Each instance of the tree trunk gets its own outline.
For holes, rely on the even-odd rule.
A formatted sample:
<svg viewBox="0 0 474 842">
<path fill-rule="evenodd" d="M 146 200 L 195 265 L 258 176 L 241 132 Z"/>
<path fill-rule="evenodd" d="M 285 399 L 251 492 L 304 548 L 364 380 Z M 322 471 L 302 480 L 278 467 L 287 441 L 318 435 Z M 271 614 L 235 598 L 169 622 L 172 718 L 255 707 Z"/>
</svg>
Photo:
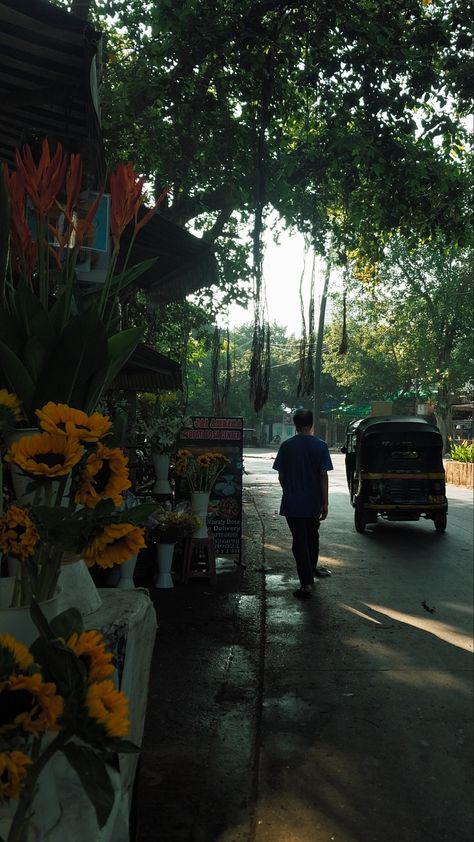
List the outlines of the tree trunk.
<svg viewBox="0 0 474 842">
<path fill-rule="evenodd" d="M 443 453 L 450 453 L 450 446 L 449 437 L 451 436 L 452 428 L 452 409 L 449 403 L 449 394 L 447 390 L 443 389 L 439 389 L 434 411 L 437 425 L 438 426 L 443 438 Z"/>
<path fill-rule="evenodd" d="M 332 266 L 331 254 L 328 254 L 324 278 L 323 290 L 321 299 L 318 328 L 315 352 L 314 369 L 314 385 L 313 408 L 313 415 L 315 432 L 318 432 L 320 424 L 321 408 L 321 383 L 322 361 L 322 355 L 326 308 L 329 283 Z"/>
</svg>

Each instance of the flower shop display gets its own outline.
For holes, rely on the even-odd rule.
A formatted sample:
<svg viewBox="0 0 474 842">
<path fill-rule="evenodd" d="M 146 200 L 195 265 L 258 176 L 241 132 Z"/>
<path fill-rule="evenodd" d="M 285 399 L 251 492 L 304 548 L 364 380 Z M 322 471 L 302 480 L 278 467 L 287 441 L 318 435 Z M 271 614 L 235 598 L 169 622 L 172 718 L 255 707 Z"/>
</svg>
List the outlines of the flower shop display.
<svg viewBox="0 0 474 842">
<path fill-rule="evenodd" d="M 178 477 L 185 477 L 191 494 L 191 507 L 203 524 L 193 532 L 193 538 L 207 538 L 208 534 L 206 521 L 209 503 L 210 493 L 218 476 L 230 461 L 224 454 L 218 451 L 206 450 L 198 453 L 187 449 L 180 449 L 177 454 L 176 473 Z"/>
<path fill-rule="evenodd" d="M 127 561 L 145 545 L 143 522 L 156 510 L 156 503 L 146 503 L 134 506 L 123 507 L 124 494 L 130 487 L 126 457 L 121 449 L 108 442 L 111 432 L 110 419 L 98 412 L 90 416 L 67 405 L 50 402 L 36 413 L 41 429 L 40 435 L 26 436 L 12 443 L 3 456 L 6 462 L 17 466 L 30 481 L 28 490 L 33 496 L 31 504 L 18 505 L 17 501 L 11 502 L 0 517 L 0 550 L 19 561 L 11 603 L 12 607 L 29 605 L 33 597 L 40 602 L 54 598 L 63 563 L 83 559 L 87 567 L 96 564 L 105 568 Z"/>
<path fill-rule="evenodd" d="M 161 507 L 148 520 L 149 535 L 156 543 L 156 551 L 157 573 L 154 578 L 155 588 L 170 588 L 174 587 L 171 575 L 171 570 L 175 547 L 176 543 L 189 537 L 202 523 L 195 513 L 183 510 L 167 510 Z"/>
<path fill-rule="evenodd" d="M 115 274 L 123 230 L 131 222 L 134 226 L 132 240 L 155 212 L 156 206 L 138 221 L 138 212 L 142 204 L 143 178 L 138 178 L 131 164 L 120 164 L 110 179 L 110 237 L 112 245 L 104 282 L 90 287 L 86 293 L 81 288 L 76 275 L 78 260 L 85 246 L 91 244 L 103 191 L 93 196 L 83 190 L 83 168 L 80 155 L 65 155 L 59 142 L 54 153 L 45 138 L 40 159 L 36 162 L 29 147 L 16 151 L 16 170 L 0 167 L 0 354 L 0 388 L 5 388 L 21 402 L 24 426 L 36 425 L 35 411 L 50 401 L 67 404 L 90 414 L 142 338 L 141 326 L 119 331 L 117 304 L 121 291 L 154 263 L 151 259 Z"/>
<path fill-rule="evenodd" d="M 138 398 L 138 428 L 144 434 L 145 440 L 150 449 L 152 459 L 156 475 L 156 479 L 152 492 L 156 494 L 170 495 L 172 491 L 169 481 L 170 454 L 174 451 L 178 435 L 181 429 L 189 423 L 189 417 L 184 413 L 178 395 L 173 392 L 163 392 L 158 394 L 148 393 L 139 393 Z"/>
<path fill-rule="evenodd" d="M 33 838 L 40 839 L 45 828 L 61 818 L 53 813 L 59 806 L 48 793 L 45 783 L 55 783 L 54 777 L 48 781 L 50 762 L 57 753 L 61 752 L 80 779 L 85 793 L 94 807 L 98 827 L 104 827 L 114 804 L 115 795 L 108 770 L 115 767 L 117 753 L 138 751 L 138 747 L 125 739 L 129 729 L 127 697 L 115 687 L 113 679 L 115 669 L 112 655 L 107 649 L 103 637 L 96 631 L 83 631 L 81 616 L 74 608 L 64 612 L 49 623 L 35 602 L 31 610 L 40 635 L 30 649 L 8 634 L 0 633 L 0 836 L 7 842 L 25 842 Z"/>
</svg>

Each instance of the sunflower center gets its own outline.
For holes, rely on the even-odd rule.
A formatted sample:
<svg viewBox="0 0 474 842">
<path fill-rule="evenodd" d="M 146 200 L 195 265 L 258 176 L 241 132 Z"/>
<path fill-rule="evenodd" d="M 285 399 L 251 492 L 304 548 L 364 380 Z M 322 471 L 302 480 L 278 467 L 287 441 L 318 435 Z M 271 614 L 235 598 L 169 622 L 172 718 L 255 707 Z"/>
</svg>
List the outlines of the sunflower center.
<svg viewBox="0 0 474 842">
<path fill-rule="evenodd" d="M 41 464 L 46 464 L 49 468 L 53 468 L 57 465 L 63 465 L 65 461 L 65 455 L 61 453 L 47 452 L 49 453 L 40 453 L 35 455 L 31 457 L 36 463 Z"/>
<path fill-rule="evenodd" d="M 98 493 L 102 493 L 106 488 L 109 481 L 111 474 L 111 472 L 108 461 L 103 461 L 102 466 L 94 478 L 94 487 Z"/>
<path fill-rule="evenodd" d="M 0 693 L 0 732 L 5 725 L 7 727 L 13 724 L 17 716 L 24 713 L 30 713 L 34 710 L 35 700 L 30 691 L 24 690 L 13 691 L 5 690 Z"/>
</svg>

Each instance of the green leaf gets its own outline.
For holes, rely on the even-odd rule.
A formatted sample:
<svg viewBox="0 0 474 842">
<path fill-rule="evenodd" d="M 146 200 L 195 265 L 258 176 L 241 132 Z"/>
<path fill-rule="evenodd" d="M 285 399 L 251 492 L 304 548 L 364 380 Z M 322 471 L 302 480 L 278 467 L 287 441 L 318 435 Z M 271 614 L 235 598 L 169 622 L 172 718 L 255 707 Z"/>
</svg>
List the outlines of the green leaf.
<svg viewBox="0 0 474 842">
<path fill-rule="evenodd" d="M 121 332 L 109 338 L 107 345 L 108 349 L 107 358 L 108 362 L 100 369 L 92 380 L 85 400 L 85 404 L 84 408 L 86 412 L 92 412 L 103 394 L 111 384 L 131 355 L 143 337 L 143 328 L 139 327 L 135 327 Z"/>
<path fill-rule="evenodd" d="M 140 524 L 160 508 L 159 503 L 144 503 L 133 507 L 127 508 L 120 512 L 119 514 L 121 522 L 129 522 L 135 524 Z"/>
<path fill-rule="evenodd" d="M 73 633 L 80 634 L 84 629 L 82 614 L 77 608 L 72 607 L 62 612 L 51 620 L 49 625 L 56 638 L 61 638 L 67 641 Z"/>
<path fill-rule="evenodd" d="M 31 617 L 41 636 L 45 640 L 54 640 L 55 636 L 51 629 L 49 624 L 46 618 L 35 599 L 33 597 L 30 609 Z"/>
<path fill-rule="evenodd" d="M 67 743 L 62 749 L 68 761 L 80 779 L 83 788 L 95 810 L 99 827 L 103 828 L 106 823 L 113 807 L 115 796 L 114 790 L 110 780 L 106 765 L 96 752 L 85 746 L 80 746 L 73 743 Z"/>
<path fill-rule="evenodd" d="M 110 738 L 105 741 L 106 748 L 110 751 L 118 753 L 137 753 L 141 751 L 141 747 L 136 745 L 132 742 L 128 740 L 115 738 Z"/>
<path fill-rule="evenodd" d="M 87 679 L 87 670 L 85 665 L 77 655 L 58 639 L 47 640 L 42 636 L 33 643 L 30 649 L 36 663 L 40 665 L 49 679 L 55 683 L 59 694 L 68 700 L 65 709 L 65 716 L 74 719 L 75 707 L 81 703 Z"/>
<path fill-rule="evenodd" d="M 21 402 L 24 413 L 29 422 L 35 423 L 35 416 L 31 417 L 33 399 L 35 388 L 35 384 L 28 370 L 19 358 L 5 343 L 0 340 L 0 379 L 3 385 L 16 395 Z"/>
</svg>

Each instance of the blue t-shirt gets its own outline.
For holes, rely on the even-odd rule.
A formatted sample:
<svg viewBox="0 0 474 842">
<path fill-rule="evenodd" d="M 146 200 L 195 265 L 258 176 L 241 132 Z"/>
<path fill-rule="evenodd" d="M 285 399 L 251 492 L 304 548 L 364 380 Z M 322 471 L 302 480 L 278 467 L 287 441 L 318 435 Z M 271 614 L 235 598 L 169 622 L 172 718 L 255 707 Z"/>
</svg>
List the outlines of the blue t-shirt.
<svg viewBox="0 0 474 842">
<path fill-rule="evenodd" d="M 320 472 L 334 469 L 332 463 L 327 445 L 324 441 L 313 435 L 296 434 L 281 444 L 272 467 L 282 475 L 283 481 L 283 493 L 280 508 L 280 515 L 295 517 L 310 517 L 319 515 L 321 508 L 321 485 Z"/>
</svg>

